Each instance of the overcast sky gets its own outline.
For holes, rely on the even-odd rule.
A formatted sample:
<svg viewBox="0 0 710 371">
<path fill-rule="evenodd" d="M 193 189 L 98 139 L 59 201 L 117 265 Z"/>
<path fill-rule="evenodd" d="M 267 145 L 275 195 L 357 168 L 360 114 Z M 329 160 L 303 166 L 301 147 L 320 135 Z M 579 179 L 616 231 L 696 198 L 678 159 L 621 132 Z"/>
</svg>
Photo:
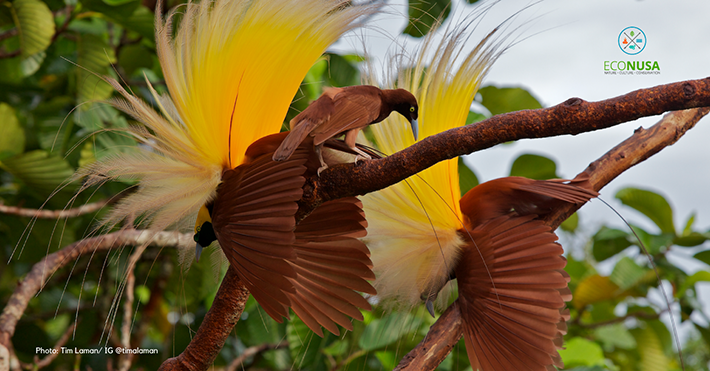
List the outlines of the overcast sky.
<svg viewBox="0 0 710 371">
<path fill-rule="evenodd" d="M 520 42 L 511 47 L 494 65 L 484 83 L 504 87 L 520 86 L 527 89 L 547 108 L 574 96 L 590 101 L 608 99 L 637 89 L 690 79 L 698 79 L 710 76 L 710 0 L 575 0 L 544 0 L 523 11 L 512 24 L 521 26 L 518 30 Z M 710 230 L 710 143 L 710 118 L 704 118 L 676 144 L 624 173 L 602 190 L 602 196 L 631 221 L 655 232 L 654 226 L 641 215 L 615 201 L 613 197 L 619 189 L 629 186 L 649 189 L 664 195 L 673 207 L 676 229 L 682 229 L 690 213 L 696 212 L 696 229 Z M 657 116 L 623 124 L 610 129 L 572 136 L 520 141 L 512 145 L 500 146 L 468 156 L 466 160 L 482 181 L 506 176 L 514 159 L 522 153 L 543 154 L 555 160 L 561 177 L 572 177 L 611 148 L 631 135 L 636 127 L 651 127 L 661 116 Z M 377 26 L 353 39 L 340 42 L 335 48 L 339 51 L 352 51 L 365 38 L 369 56 L 381 60 L 394 47 L 392 40 L 382 33 L 395 35 L 401 32 L 405 24 L 406 0 L 388 1 L 389 14 L 379 15 L 371 21 Z M 476 41 L 513 14 L 529 5 L 530 1 L 502 0 L 488 11 L 476 31 L 480 36 L 471 39 Z M 658 61 L 661 75 L 604 75 L 604 61 Z M 591 202 L 580 211 L 585 230 L 595 231 L 602 223 L 622 228 L 622 223 L 601 202 Z M 620 50 L 617 39 L 622 31 L 629 26 L 639 27 L 646 35 L 646 46 L 639 55 L 629 56 Z M 453 0 L 453 19 L 480 9 L 461 0 Z M 701 264 L 693 265 L 681 259 L 687 271 L 692 272 L 708 267 Z M 710 305 L 710 285 L 706 285 L 702 291 L 704 301 Z M 676 256 L 691 255 L 698 250 L 678 249 Z M 411 38 L 404 38 L 408 45 L 415 45 Z"/>
</svg>

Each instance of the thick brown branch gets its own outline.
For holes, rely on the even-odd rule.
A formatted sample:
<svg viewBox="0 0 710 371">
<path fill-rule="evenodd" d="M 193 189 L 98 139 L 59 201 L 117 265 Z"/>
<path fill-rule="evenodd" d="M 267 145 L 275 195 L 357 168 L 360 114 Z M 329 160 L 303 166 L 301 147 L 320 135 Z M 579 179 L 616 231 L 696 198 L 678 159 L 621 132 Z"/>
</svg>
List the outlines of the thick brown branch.
<svg viewBox="0 0 710 371">
<path fill-rule="evenodd" d="M 11 340 L 18 321 L 23 314 L 29 302 L 43 286 L 48 278 L 57 270 L 82 255 L 93 252 L 112 249 L 127 245 L 150 245 L 162 247 L 192 246 L 193 242 L 191 235 L 174 232 L 154 232 L 142 230 L 123 230 L 109 234 L 85 239 L 67 246 L 56 252 L 49 255 L 33 266 L 31 270 L 18 284 L 14 292 L 6 304 L 0 317 L 0 345 L 5 346 L 8 350 L 12 349 Z"/>
<path fill-rule="evenodd" d="M 662 149 L 673 144 L 705 115 L 710 111 L 707 107 L 668 113 L 656 124 L 647 130 L 640 128 L 636 130 L 632 136 L 612 149 L 585 169 L 595 190 L 599 190 L 626 170 L 648 158 Z M 414 370 L 419 371 L 434 370 L 450 352 L 452 348 L 462 336 L 462 321 L 455 302 L 444 313 L 431 328 L 427 336 L 422 342 L 403 358 L 396 370 Z M 551 227 L 555 228 L 579 208 L 575 205 L 567 205 L 558 209 L 547 217 L 547 222 Z"/>
<path fill-rule="evenodd" d="M 183 353 L 176 357 L 169 359 L 162 364 L 159 370 L 164 371 L 191 371 L 206 370 L 210 368 L 229 335 L 241 316 L 246 302 L 249 296 L 249 292 L 240 280 L 234 268 L 230 266 L 215 297 L 213 304 L 199 328 L 197 333 Z"/>
<path fill-rule="evenodd" d="M 473 125 L 453 129 L 427 138 L 397 153 L 381 159 L 362 162 L 358 164 L 345 164 L 331 167 L 316 177 L 309 178 L 304 188 L 304 196 L 300 204 L 298 219 L 302 219 L 321 203 L 333 199 L 364 194 L 385 188 L 419 172 L 441 161 L 488 148 L 501 143 L 529 138 L 541 138 L 569 134 L 573 135 L 606 128 L 643 117 L 656 115 L 671 111 L 710 106 L 710 78 L 680 82 L 639 90 L 614 98 L 597 102 L 587 102 L 578 98 L 573 98 L 550 108 L 515 112 L 496 116 Z"/>
</svg>

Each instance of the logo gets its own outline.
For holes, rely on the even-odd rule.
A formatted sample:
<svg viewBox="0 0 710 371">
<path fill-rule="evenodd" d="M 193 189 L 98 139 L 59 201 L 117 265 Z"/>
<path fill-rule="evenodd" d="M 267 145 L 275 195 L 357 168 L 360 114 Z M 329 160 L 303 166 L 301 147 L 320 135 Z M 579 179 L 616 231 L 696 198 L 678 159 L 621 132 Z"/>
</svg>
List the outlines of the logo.
<svg viewBox="0 0 710 371">
<path fill-rule="evenodd" d="M 645 33 L 641 29 L 637 27 L 628 27 L 621 31 L 618 38 L 618 44 L 621 50 L 625 53 L 629 55 L 636 55 L 643 51 L 645 47 L 647 42 Z"/>
</svg>

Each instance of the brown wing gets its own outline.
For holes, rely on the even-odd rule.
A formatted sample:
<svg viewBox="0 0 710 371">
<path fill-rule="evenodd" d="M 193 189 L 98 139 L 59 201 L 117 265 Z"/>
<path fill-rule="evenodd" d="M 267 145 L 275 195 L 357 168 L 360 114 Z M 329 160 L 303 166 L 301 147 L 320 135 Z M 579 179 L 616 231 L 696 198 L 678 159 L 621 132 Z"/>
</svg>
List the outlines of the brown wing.
<svg viewBox="0 0 710 371">
<path fill-rule="evenodd" d="M 575 180 L 571 181 L 558 179 L 552 180 L 536 180 L 520 177 L 506 177 L 489 181 L 476 186 L 460 199 L 461 212 L 468 217 L 472 225 L 477 225 L 489 220 L 509 213 L 512 209 L 519 215 L 536 214 L 543 215 L 547 213 L 560 202 L 564 202 L 581 204 L 598 195 L 598 193 L 588 188 L 582 188 L 589 183 Z"/>
<path fill-rule="evenodd" d="M 363 318 L 359 308 L 370 310 L 370 304 L 357 291 L 375 295 L 377 291 L 366 281 L 375 279 L 367 247 L 357 239 L 366 235 L 366 223 L 360 201 L 355 197 L 329 201 L 320 206 L 297 226 L 295 249 L 297 257 L 292 263 L 297 275 L 292 281 L 296 289 L 295 293 L 288 293 L 294 311 L 317 335 L 323 336 L 321 326 L 338 336 L 339 332 L 338 325 L 352 331 L 351 317 L 362 321 Z"/>
<path fill-rule="evenodd" d="M 381 90 L 373 86 L 363 85 L 344 88 L 333 99 L 334 108 L 329 120 L 313 130 L 312 135 L 315 135 L 314 144 L 318 145 L 324 142 L 328 139 L 336 136 L 348 130 L 363 128 L 370 124 L 379 117 L 382 106 Z"/>
<path fill-rule="evenodd" d="M 302 112 L 291 120 L 290 125 L 290 131 L 273 155 L 274 161 L 282 161 L 288 159 L 300 144 L 316 129 L 326 123 L 327 123 L 334 111 L 334 103 L 329 94 L 324 94 L 312 103 Z"/>
<path fill-rule="evenodd" d="M 268 152 L 255 158 L 252 162 L 224 172 L 222 182 L 218 189 L 212 213 L 212 220 L 217 238 L 227 258 L 236 269 L 240 278 L 257 301 L 271 317 L 280 322 L 281 316 L 288 317 L 288 308 L 290 304 L 288 294 L 296 291 L 289 278 L 296 277 L 296 272 L 289 262 L 297 257 L 293 249 L 295 222 L 294 215 L 298 208 L 296 201 L 302 197 L 303 175 L 308 153 L 302 146 L 291 156 L 290 160 L 282 162 L 272 162 L 272 153 Z"/>
<path fill-rule="evenodd" d="M 557 238 L 547 226 L 535 219 L 535 215 L 520 217 L 499 217 L 479 226 L 470 233 L 474 241 L 465 246 L 455 272 L 458 281 L 460 309 L 464 325 L 464 334 L 467 351 L 472 367 L 483 371 L 500 370 L 548 370 L 553 365 L 562 366 L 557 350 L 561 347 L 561 337 L 565 327 L 564 301 L 570 297 L 562 294 L 567 290 L 568 275 L 561 273 L 566 263 L 561 246 L 555 242 Z M 471 240 L 466 232 L 461 234 L 467 241 Z"/>
</svg>

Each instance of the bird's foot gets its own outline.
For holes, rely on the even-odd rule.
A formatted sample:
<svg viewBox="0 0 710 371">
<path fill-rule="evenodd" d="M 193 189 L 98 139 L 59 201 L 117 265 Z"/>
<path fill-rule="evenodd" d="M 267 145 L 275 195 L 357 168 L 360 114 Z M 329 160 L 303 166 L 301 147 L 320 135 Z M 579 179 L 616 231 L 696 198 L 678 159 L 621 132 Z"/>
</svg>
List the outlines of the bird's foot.
<svg viewBox="0 0 710 371">
<path fill-rule="evenodd" d="M 322 163 L 322 165 L 317 171 L 317 175 L 320 176 L 321 172 L 329 167 L 326 165 L 328 164 Z"/>
<path fill-rule="evenodd" d="M 356 155 L 354 163 L 356 164 L 360 161 L 365 161 L 373 159 L 370 157 L 372 156 L 366 155 L 367 156 Z"/>
</svg>

